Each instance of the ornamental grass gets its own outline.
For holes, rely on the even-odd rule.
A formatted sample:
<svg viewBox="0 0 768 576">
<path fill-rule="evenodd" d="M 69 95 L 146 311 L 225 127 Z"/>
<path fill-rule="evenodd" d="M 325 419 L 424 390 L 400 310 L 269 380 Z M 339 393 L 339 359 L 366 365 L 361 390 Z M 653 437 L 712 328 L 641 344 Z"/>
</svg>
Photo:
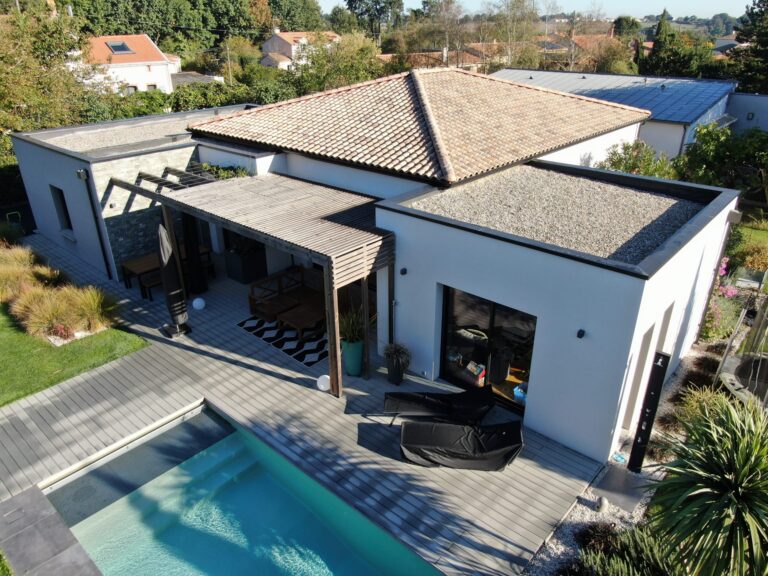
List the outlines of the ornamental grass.
<svg viewBox="0 0 768 576">
<path fill-rule="evenodd" d="M 672 461 L 661 466 L 667 475 L 655 484 L 654 513 L 650 515 L 651 528 L 671 546 L 688 573 L 703 576 L 756 576 L 765 574 L 768 569 L 765 556 L 768 549 L 768 414 L 755 399 L 745 402 L 729 398 L 723 394 L 716 394 L 680 423 L 686 438 L 684 444 L 673 438 L 665 439 L 674 456 Z M 688 393 L 703 395 L 708 392 L 698 391 Z"/>
<path fill-rule="evenodd" d="M 29 334 L 40 336 L 56 336 L 63 339 L 72 338 L 79 322 L 64 289 L 53 289 L 40 286 L 34 286 L 24 291 L 12 304 L 10 309 L 11 313 L 22 325 Z"/>
</svg>

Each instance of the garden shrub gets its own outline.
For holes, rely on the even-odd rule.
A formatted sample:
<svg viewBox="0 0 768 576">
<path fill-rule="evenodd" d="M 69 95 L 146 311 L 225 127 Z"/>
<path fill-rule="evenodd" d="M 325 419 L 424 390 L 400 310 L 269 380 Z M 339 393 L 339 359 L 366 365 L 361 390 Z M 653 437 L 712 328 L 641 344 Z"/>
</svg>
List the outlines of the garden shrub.
<svg viewBox="0 0 768 576">
<path fill-rule="evenodd" d="M 649 515 L 651 526 L 661 539 L 674 549 L 679 564 L 686 563 L 689 573 L 701 576 L 717 576 L 728 574 L 751 576 L 764 575 L 767 568 L 765 557 L 768 546 L 768 415 L 761 404 L 754 399 L 745 403 L 737 400 L 730 401 L 722 394 L 711 406 L 701 405 L 699 414 L 690 419 L 681 421 L 686 438 L 684 443 L 669 441 L 675 459 L 663 465 L 666 476 L 655 484 L 654 511 Z"/>
<path fill-rule="evenodd" d="M 656 427 L 666 432 L 673 433 L 679 432 L 681 430 L 679 420 L 676 410 L 670 410 L 658 416 L 656 420 Z"/>
<path fill-rule="evenodd" d="M 17 243 L 23 235 L 23 228 L 17 224 L 9 222 L 0 222 L 0 241 L 13 245 Z"/>
<path fill-rule="evenodd" d="M 583 550 L 580 556 L 579 563 L 584 570 L 578 574 L 583 574 L 593 576 L 684 576 L 685 573 L 680 563 L 670 552 L 669 546 L 660 538 L 656 538 L 648 528 L 642 526 L 626 530 L 618 534 L 609 549 L 604 551 L 592 550 Z"/>
<path fill-rule="evenodd" d="M 0 303 L 8 303 L 14 300 L 28 288 L 35 285 L 37 282 L 31 268 L 16 265 L 0 263 Z"/>
<path fill-rule="evenodd" d="M 720 404 L 724 402 L 728 402 L 728 398 L 724 393 L 711 388 L 704 387 L 704 388 L 686 390 L 683 394 L 682 401 L 675 409 L 675 413 L 680 424 L 680 428 L 682 428 L 682 422 L 688 422 L 703 417 L 706 412 L 717 409 Z"/>
<path fill-rule="evenodd" d="M 43 337 L 51 335 L 66 339 L 73 336 L 78 324 L 78 320 L 71 306 L 71 302 L 66 296 L 65 289 L 54 289 L 37 286 L 26 290 L 12 303 L 11 312 L 29 334 Z"/>
<path fill-rule="evenodd" d="M 740 299 L 726 296 L 717 292 L 711 297 L 710 305 L 706 313 L 701 332 L 701 339 L 708 340 L 724 339 L 729 337 L 735 328 L 742 308 L 742 304 Z"/>
<path fill-rule="evenodd" d="M 60 295 L 70 308 L 75 322 L 75 329 L 93 332 L 111 326 L 114 322 L 117 305 L 115 300 L 96 287 L 92 286 L 80 287 L 69 286 L 59 289 Z"/>
<path fill-rule="evenodd" d="M 694 365 L 699 371 L 710 374 L 714 375 L 716 373 L 720 363 L 720 359 L 710 356 L 698 356 L 694 361 Z"/>
<path fill-rule="evenodd" d="M 35 279 L 44 286 L 55 287 L 63 286 L 69 283 L 69 280 L 65 273 L 59 270 L 43 265 L 37 265 L 32 267 L 32 272 Z"/>
<path fill-rule="evenodd" d="M 602 521 L 598 521 L 589 524 L 575 533 L 574 537 L 577 543 L 582 549 L 605 552 L 613 546 L 618 533 L 615 523 Z"/>
<path fill-rule="evenodd" d="M 684 392 L 688 390 L 695 390 L 707 388 L 711 389 L 716 387 L 714 383 L 714 375 L 709 373 L 693 369 L 688 371 L 687 371 L 682 380 L 682 385 Z"/>
<path fill-rule="evenodd" d="M 674 454 L 667 444 L 654 439 L 648 442 L 646 453 L 649 458 L 655 462 L 664 463 L 673 460 Z"/>
<path fill-rule="evenodd" d="M 27 267 L 31 267 L 39 262 L 36 256 L 30 248 L 22 246 L 6 246 L 0 250 L 0 265 L 7 265 Z"/>
<path fill-rule="evenodd" d="M 13 576 L 13 573 L 5 557 L 1 551 L 0 553 L 0 576 Z"/>
</svg>

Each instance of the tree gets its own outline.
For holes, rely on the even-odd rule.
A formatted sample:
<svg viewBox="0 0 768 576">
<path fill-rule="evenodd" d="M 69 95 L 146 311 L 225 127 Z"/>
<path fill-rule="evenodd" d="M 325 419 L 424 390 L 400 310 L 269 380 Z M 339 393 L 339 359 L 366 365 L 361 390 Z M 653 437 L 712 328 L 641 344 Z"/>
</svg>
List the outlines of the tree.
<svg viewBox="0 0 768 576">
<path fill-rule="evenodd" d="M 663 153 L 657 158 L 654 149 L 643 141 L 637 140 L 630 143 L 626 142 L 620 145 L 614 145 L 609 148 L 606 159 L 602 162 L 597 164 L 598 168 L 613 170 L 628 173 L 670 179 L 676 179 L 677 174 L 670 160 Z"/>
<path fill-rule="evenodd" d="M 359 23 L 365 23 L 365 26 L 373 37 L 378 39 L 381 34 L 383 25 L 399 16 L 403 9 L 403 0 L 346 0 L 347 7 L 356 17 Z"/>
<path fill-rule="evenodd" d="M 736 49 L 731 52 L 731 57 L 738 69 L 739 91 L 768 93 L 768 0 L 753 0 L 752 5 L 747 7 L 746 14 L 742 17 L 741 24 L 736 27 L 736 40 L 741 43 L 749 43 L 748 46 Z"/>
<path fill-rule="evenodd" d="M 704 65 L 712 61 L 711 46 L 703 38 L 685 33 L 677 33 L 672 29 L 669 16 L 665 9 L 657 25 L 654 40 L 654 45 L 649 55 L 638 62 L 639 72 L 642 74 L 664 76 L 697 76 Z"/>
<path fill-rule="evenodd" d="M 296 31 L 314 31 L 323 29 L 325 25 L 320 6 L 316 0 L 269 0 L 269 5 L 274 18 L 278 24 L 283 30 Z"/>
<path fill-rule="evenodd" d="M 249 11 L 253 26 L 257 28 L 267 29 L 271 26 L 273 17 L 268 0 L 249 0 Z"/>
<path fill-rule="evenodd" d="M 765 557 L 768 550 L 768 415 L 756 399 L 743 402 L 723 396 L 714 406 L 703 406 L 700 415 L 680 423 L 686 440 L 682 444 L 675 438 L 667 438 L 667 447 L 674 453 L 674 460 L 662 466 L 667 475 L 656 484 L 650 526 L 671 547 L 690 573 L 702 576 L 763 576 L 768 568 Z"/>
<path fill-rule="evenodd" d="M 688 146 L 684 154 L 676 158 L 674 163 L 681 179 L 703 184 L 739 189 L 747 195 L 762 201 L 768 201 L 768 132 L 757 129 L 750 130 L 739 134 L 733 134 L 729 127 L 719 128 L 715 123 L 697 128 L 695 143 Z"/>
<path fill-rule="evenodd" d="M 331 11 L 329 18 L 332 30 L 339 34 L 347 34 L 356 31 L 358 28 L 358 24 L 356 16 L 349 10 L 337 4 Z"/>
<path fill-rule="evenodd" d="M 617 37 L 629 39 L 638 36 L 640 29 L 640 22 L 633 17 L 629 16 L 619 16 L 613 21 L 614 33 Z"/>
<path fill-rule="evenodd" d="M 499 0 L 496 4 L 498 28 L 501 39 L 505 44 L 506 56 L 506 63 L 507 67 L 519 66 L 526 67 L 531 65 L 531 49 L 535 50 L 537 57 L 538 53 L 531 41 L 533 37 L 538 19 L 534 0 Z"/>
<path fill-rule="evenodd" d="M 325 38 L 316 38 L 309 47 L 306 54 L 306 63 L 299 66 L 296 72 L 296 85 L 300 94 L 304 94 L 336 88 L 377 78 L 383 74 L 383 64 L 378 57 L 379 51 L 373 41 L 360 33 L 344 35 L 338 43 L 332 43 L 329 47 Z"/>
</svg>

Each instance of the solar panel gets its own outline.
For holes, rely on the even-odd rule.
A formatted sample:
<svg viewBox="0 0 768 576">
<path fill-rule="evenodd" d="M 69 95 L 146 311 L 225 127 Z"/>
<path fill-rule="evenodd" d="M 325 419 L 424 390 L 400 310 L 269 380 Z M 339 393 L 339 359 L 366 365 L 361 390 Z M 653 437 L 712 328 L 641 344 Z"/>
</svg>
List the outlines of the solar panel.
<svg viewBox="0 0 768 576">
<path fill-rule="evenodd" d="M 133 53 L 133 51 L 128 45 L 125 41 L 107 41 L 106 44 L 114 54 L 126 54 Z"/>
</svg>

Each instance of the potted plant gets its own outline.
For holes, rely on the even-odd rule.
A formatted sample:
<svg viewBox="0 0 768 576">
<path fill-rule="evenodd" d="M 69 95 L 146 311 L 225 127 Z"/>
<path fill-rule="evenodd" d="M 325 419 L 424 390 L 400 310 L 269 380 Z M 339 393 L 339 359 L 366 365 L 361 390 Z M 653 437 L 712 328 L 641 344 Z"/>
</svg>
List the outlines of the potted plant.
<svg viewBox="0 0 768 576">
<path fill-rule="evenodd" d="M 361 308 L 352 308 L 340 316 L 339 329 L 341 341 L 342 357 L 346 373 L 351 376 L 360 376 L 362 372 L 364 345 L 363 341 L 364 337 L 363 315 Z"/>
<path fill-rule="evenodd" d="M 411 356 L 409 351 L 403 344 L 393 343 L 387 345 L 384 351 L 384 355 L 387 361 L 388 375 L 388 381 L 393 384 L 399 385 L 403 378 L 403 374 L 408 367 L 410 363 Z"/>
</svg>

